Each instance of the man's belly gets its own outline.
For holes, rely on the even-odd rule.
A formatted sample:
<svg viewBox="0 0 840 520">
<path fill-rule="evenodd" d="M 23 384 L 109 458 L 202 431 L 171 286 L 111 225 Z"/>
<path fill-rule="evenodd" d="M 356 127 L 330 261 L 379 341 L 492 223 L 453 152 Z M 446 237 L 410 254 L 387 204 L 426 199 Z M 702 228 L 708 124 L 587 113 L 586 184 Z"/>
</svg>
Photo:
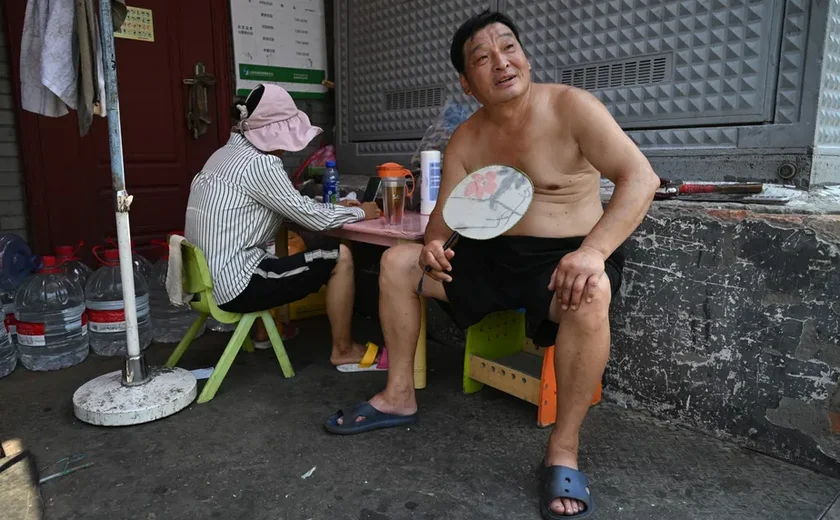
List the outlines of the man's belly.
<svg viewBox="0 0 840 520">
<path fill-rule="evenodd" d="M 603 213 L 603 209 L 599 195 L 575 202 L 567 202 L 549 195 L 536 195 L 524 217 L 505 235 L 529 236 L 559 238 L 588 235 L 600 219 Z"/>
</svg>

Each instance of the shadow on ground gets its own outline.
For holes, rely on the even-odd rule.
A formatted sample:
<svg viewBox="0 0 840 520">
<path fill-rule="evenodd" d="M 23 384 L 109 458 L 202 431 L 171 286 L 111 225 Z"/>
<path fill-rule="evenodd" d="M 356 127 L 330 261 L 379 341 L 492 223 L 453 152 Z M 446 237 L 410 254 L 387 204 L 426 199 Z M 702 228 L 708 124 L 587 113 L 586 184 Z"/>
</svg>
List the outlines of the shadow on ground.
<svg viewBox="0 0 840 520">
<path fill-rule="evenodd" d="M 49 519 L 303 519 L 395 520 L 400 519 L 538 519 L 536 471 L 549 431 L 535 427 L 536 407 L 491 389 L 466 397 L 460 389 L 463 350 L 431 344 L 429 348 L 429 386 L 418 394 L 422 414 L 416 426 L 349 437 L 331 436 L 321 424 L 334 410 L 369 397 L 384 385 L 385 374 L 341 374 L 328 365 L 328 328 L 323 320 L 301 322 L 301 334 L 286 344 L 297 375 L 286 381 L 271 351 L 240 354 L 214 400 L 153 423 L 123 428 L 94 427 L 77 421 L 72 413 L 71 394 L 90 378 L 119 368 L 119 360 L 91 356 L 81 365 L 55 373 L 32 373 L 21 368 L 0 382 L 0 440 L 19 436 L 34 453 L 41 469 L 64 457 L 82 453 L 95 466 L 45 483 L 41 490 Z M 598 519 L 820 519 L 840 489 L 840 481 L 603 403 L 591 410 L 584 428 L 581 464 L 592 482 Z M 207 332 L 185 355 L 180 366 L 192 369 L 212 366 L 229 335 Z M 364 320 L 357 324 L 356 338 L 380 340 L 374 322 Z M 149 364 L 162 365 L 173 346 L 153 345 L 148 352 Z"/>
</svg>

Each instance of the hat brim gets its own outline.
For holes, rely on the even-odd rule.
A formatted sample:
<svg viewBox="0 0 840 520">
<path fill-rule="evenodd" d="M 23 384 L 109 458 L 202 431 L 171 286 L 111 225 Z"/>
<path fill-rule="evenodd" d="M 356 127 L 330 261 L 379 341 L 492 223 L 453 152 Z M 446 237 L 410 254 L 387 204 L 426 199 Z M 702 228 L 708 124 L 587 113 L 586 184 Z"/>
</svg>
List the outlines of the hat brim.
<svg viewBox="0 0 840 520">
<path fill-rule="evenodd" d="M 323 132 L 321 128 L 311 124 L 307 115 L 299 110 L 296 115 L 286 120 L 273 122 L 256 129 L 247 129 L 242 133 L 256 148 L 264 152 L 286 151 L 295 152 L 305 149 L 315 137 Z"/>
</svg>

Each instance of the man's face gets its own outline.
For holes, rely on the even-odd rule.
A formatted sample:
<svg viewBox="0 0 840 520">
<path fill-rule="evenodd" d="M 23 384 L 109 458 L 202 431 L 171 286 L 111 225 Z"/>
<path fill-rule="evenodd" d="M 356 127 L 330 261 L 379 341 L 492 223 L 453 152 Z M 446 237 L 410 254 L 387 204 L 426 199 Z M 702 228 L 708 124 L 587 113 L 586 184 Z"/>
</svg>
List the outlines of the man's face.
<svg viewBox="0 0 840 520">
<path fill-rule="evenodd" d="M 530 85 L 530 66 L 523 50 L 513 33 L 508 27 L 500 23 L 494 23 L 477 32 L 464 44 L 465 72 L 460 79 L 465 92 L 474 97 L 483 104 L 503 103 L 522 95 Z"/>
</svg>

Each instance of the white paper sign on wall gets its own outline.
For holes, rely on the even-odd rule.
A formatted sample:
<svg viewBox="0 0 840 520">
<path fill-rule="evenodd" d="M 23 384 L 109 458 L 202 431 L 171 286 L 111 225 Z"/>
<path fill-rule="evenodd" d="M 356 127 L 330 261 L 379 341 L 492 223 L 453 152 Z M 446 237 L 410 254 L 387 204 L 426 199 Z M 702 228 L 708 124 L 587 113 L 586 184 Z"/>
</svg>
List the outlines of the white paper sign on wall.
<svg viewBox="0 0 840 520">
<path fill-rule="evenodd" d="M 327 90 L 322 83 L 326 78 L 327 60 L 325 13 L 324 0 L 230 0 L 234 49 L 234 55 L 237 95 L 245 95 L 259 83 L 274 83 L 283 87 L 294 97 L 300 99 L 319 99 L 324 97 Z"/>
</svg>

